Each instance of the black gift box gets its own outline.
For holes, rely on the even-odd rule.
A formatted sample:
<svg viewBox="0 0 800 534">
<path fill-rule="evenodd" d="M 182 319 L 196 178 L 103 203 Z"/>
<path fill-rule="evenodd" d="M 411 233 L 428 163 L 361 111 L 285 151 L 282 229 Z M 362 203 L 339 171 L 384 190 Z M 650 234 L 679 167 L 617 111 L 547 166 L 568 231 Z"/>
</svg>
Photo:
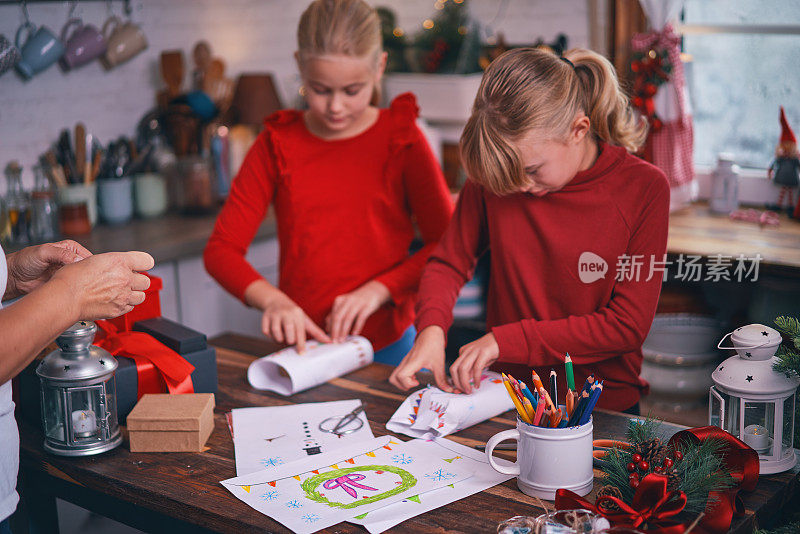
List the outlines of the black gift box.
<svg viewBox="0 0 800 534">
<path fill-rule="evenodd" d="M 165 318 L 159 317 L 137 322 L 133 325 L 133 330 L 143 332 L 150 335 L 160 342 L 176 352 L 182 355 L 201 350 L 207 347 L 206 335 Z"/>
</svg>

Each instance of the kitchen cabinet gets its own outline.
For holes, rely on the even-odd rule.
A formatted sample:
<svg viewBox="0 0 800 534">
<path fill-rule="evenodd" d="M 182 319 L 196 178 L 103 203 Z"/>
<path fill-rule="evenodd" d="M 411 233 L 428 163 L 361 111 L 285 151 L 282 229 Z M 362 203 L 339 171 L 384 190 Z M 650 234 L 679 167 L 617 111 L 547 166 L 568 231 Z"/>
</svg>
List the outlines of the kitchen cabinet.
<svg viewBox="0 0 800 534">
<path fill-rule="evenodd" d="M 162 316 L 177 321 L 210 337 L 226 332 L 232 332 L 257 336 L 261 335 L 261 313 L 257 310 L 248 307 L 225 291 L 205 270 L 201 255 L 192 255 L 175 260 L 159 263 L 150 273 L 163 279 L 163 288 L 160 294 Z M 254 241 L 245 257 L 265 279 L 273 284 L 278 285 L 278 239 L 272 238 L 262 241 Z"/>
</svg>

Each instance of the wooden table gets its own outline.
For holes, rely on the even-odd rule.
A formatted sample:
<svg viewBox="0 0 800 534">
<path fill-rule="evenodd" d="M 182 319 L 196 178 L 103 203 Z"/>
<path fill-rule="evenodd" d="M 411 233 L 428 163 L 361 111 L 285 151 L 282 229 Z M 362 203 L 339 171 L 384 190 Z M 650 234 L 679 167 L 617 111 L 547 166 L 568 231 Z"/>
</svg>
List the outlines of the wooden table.
<svg viewBox="0 0 800 534">
<path fill-rule="evenodd" d="M 44 454 L 42 447 L 43 434 L 36 425 L 20 421 L 21 448 L 20 485 L 24 505 L 18 514 L 21 524 L 27 519 L 32 532 L 57 533 L 55 496 L 121 522 L 149 532 L 220 532 L 287 531 L 284 527 L 238 500 L 218 483 L 235 475 L 234 451 L 224 414 L 234 408 L 361 398 L 364 402 L 372 430 L 377 435 L 387 434 L 384 425 L 405 397 L 386 382 L 392 368 L 381 364 L 375 364 L 289 399 L 252 389 L 245 380 L 246 369 L 253 358 L 270 352 L 274 347 L 265 341 L 236 335 L 224 335 L 212 341 L 218 348 L 219 391 L 216 397 L 215 428 L 204 453 L 130 453 L 126 445 L 100 456 L 84 458 L 65 458 Z M 395 528 L 396 532 L 493 532 L 498 523 L 514 515 L 540 515 L 543 511 L 536 501 L 516 489 L 515 481 L 511 480 L 483 492 L 414 518 Z M 757 491 L 743 496 L 748 515 L 735 521 L 731 533 L 750 533 L 756 523 L 768 524 L 782 506 L 798 493 L 798 472 L 761 477 Z M 515 425 L 510 412 L 450 436 L 456 441 L 468 446 L 483 445 L 490 436 Z M 629 416 L 595 409 L 594 438 L 622 438 L 627 425 Z M 363 527 L 341 522 L 330 531 L 364 533 Z M 665 425 L 668 430 L 676 431 L 684 427 Z"/>
<path fill-rule="evenodd" d="M 735 258 L 742 253 L 749 259 L 759 253 L 762 257 L 761 264 L 774 272 L 792 273 L 796 276 L 800 267 L 800 222 L 781 214 L 779 226 L 761 226 L 748 222 L 731 220 L 728 216 L 712 214 L 706 203 L 696 203 L 670 214 L 667 250 L 670 255 L 697 255 L 705 257 L 714 256 L 718 254 L 729 255 Z"/>
</svg>

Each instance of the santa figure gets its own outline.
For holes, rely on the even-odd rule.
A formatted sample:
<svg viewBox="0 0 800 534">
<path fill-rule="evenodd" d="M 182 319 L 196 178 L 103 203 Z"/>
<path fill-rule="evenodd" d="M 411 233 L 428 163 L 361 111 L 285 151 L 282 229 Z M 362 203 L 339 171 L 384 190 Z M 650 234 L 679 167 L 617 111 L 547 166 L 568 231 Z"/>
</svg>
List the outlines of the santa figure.
<svg viewBox="0 0 800 534">
<path fill-rule="evenodd" d="M 780 140 L 775 153 L 775 159 L 771 164 L 768 170 L 768 178 L 774 181 L 775 185 L 781 188 L 778 198 L 777 211 L 784 209 L 784 200 L 788 195 L 787 210 L 791 212 L 794 205 L 794 189 L 800 185 L 800 155 L 798 151 L 797 140 L 785 116 L 784 107 L 780 107 L 780 121 L 782 130 Z M 794 209 L 796 217 L 799 210 Z"/>
</svg>

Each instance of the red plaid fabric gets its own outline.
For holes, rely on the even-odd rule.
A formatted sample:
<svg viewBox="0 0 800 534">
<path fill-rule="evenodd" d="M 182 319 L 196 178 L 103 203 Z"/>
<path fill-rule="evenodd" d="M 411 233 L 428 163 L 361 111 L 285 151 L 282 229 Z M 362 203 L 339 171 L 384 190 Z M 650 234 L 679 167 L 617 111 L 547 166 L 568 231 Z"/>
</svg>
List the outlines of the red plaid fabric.
<svg viewBox="0 0 800 534">
<path fill-rule="evenodd" d="M 651 162 L 662 170 L 666 175 L 672 187 L 683 185 L 689 182 L 694 178 L 693 155 L 693 127 L 690 115 L 687 120 L 665 123 L 659 131 L 650 133 L 647 140 L 648 146 L 646 152 L 652 158 Z"/>
<path fill-rule="evenodd" d="M 632 42 L 633 50 L 644 51 L 651 48 L 666 49 L 672 66 L 671 83 L 664 86 L 659 90 L 675 90 L 679 109 L 679 116 L 676 120 L 663 123 L 663 127 L 658 131 L 650 131 L 644 153 L 646 159 L 664 171 L 672 187 L 682 186 L 694 179 L 693 154 L 693 126 L 692 117 L 688 114 L 685 99 L 685 76 L 683 66 L 680 60 L 679 39 L 671 24 L 667 24 L 663 30 L 634 35 Z M 656 114 L 660 114 L 657 107 Z"/>
</svg>

